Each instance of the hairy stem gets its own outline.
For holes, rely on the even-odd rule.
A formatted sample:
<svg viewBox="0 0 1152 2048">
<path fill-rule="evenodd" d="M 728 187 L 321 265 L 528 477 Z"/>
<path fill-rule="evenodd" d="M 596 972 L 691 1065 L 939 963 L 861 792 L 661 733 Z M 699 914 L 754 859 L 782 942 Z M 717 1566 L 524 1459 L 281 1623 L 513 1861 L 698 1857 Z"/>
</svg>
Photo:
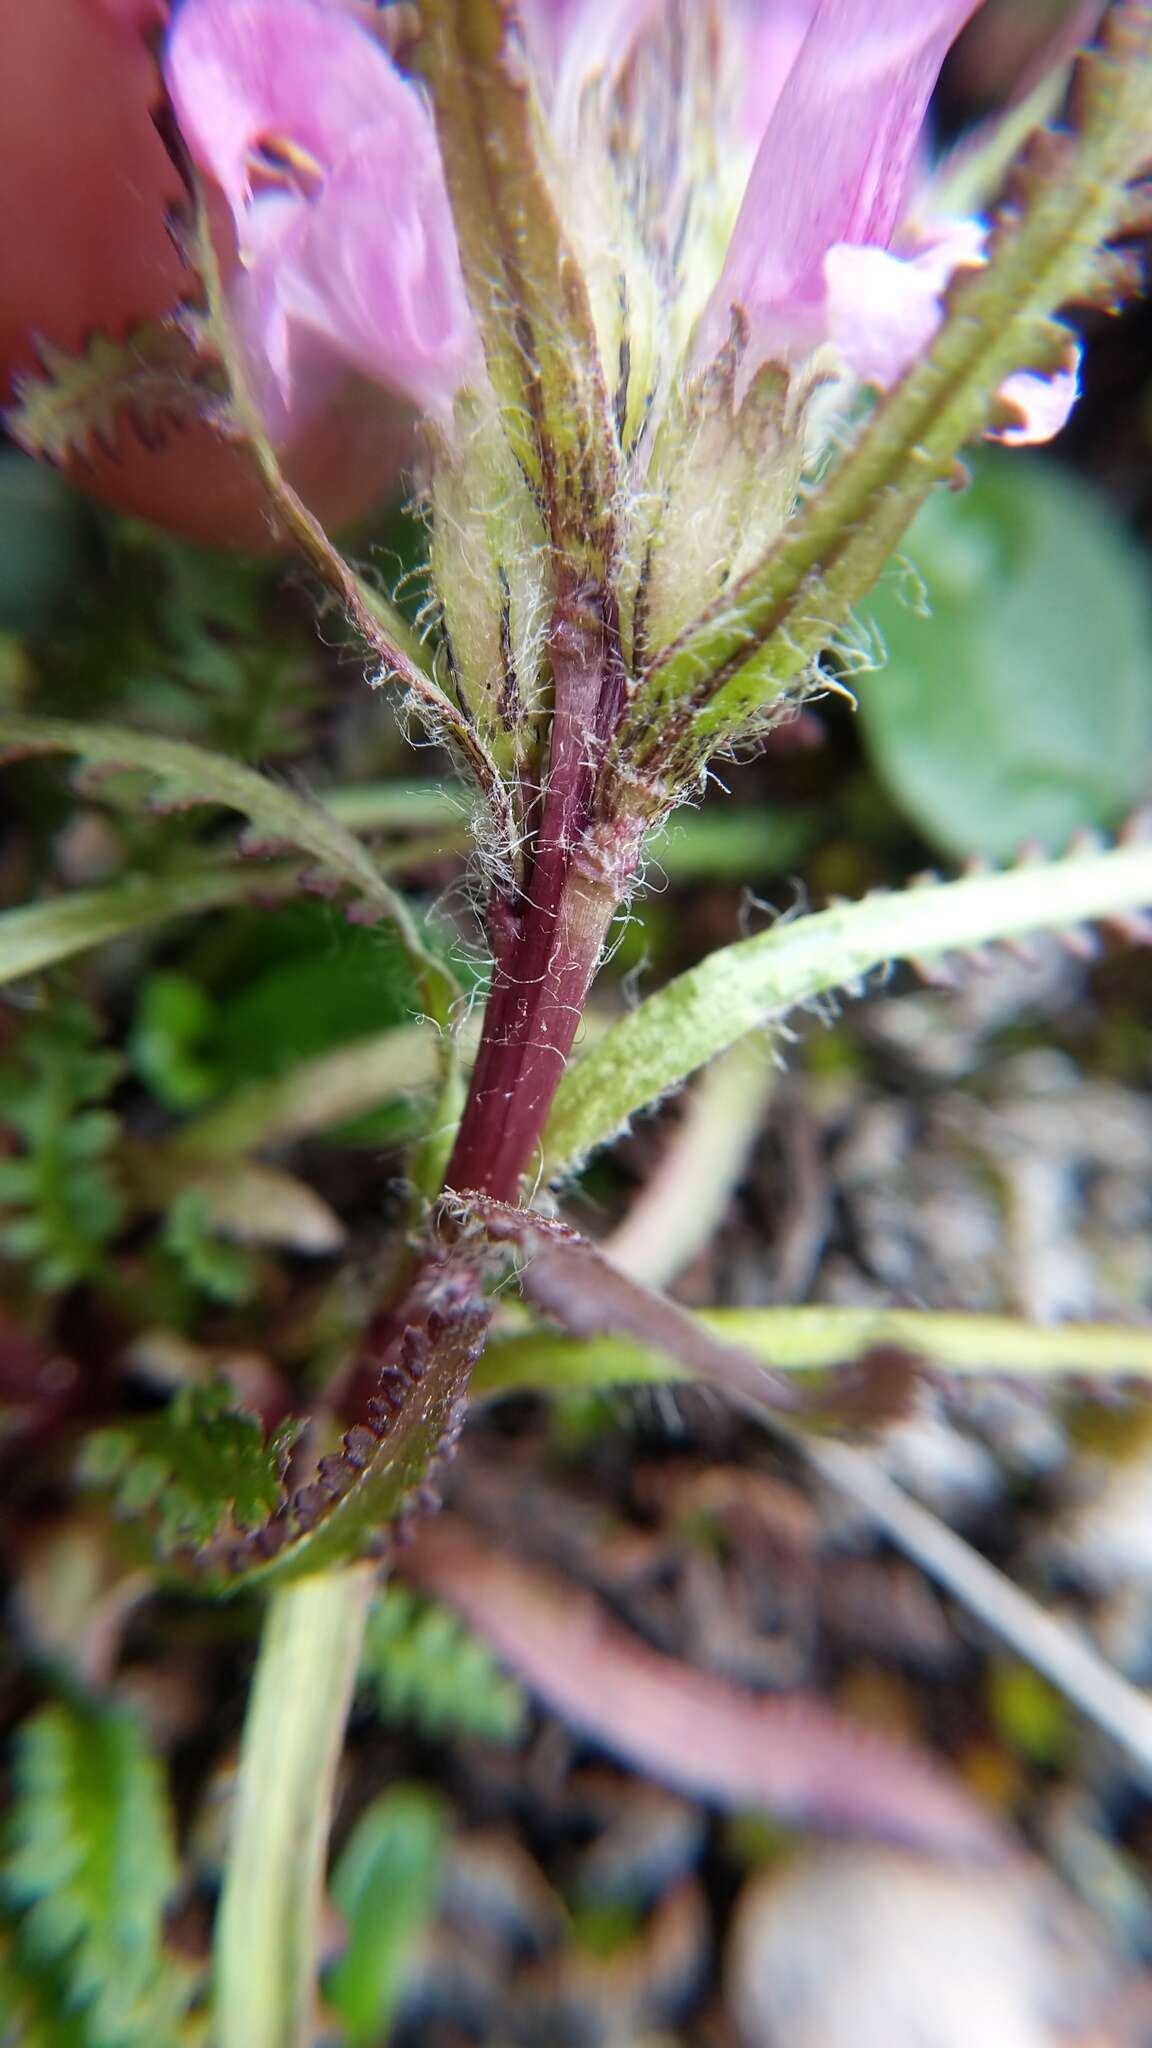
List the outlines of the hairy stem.
<svg viewBox="0 0 1152 2048">
<path fill-rule="evenodd" d="M 279 1590 L 270 1599 L 244 1732 L 231 1848 L 217 1931 L 216 2036 L 218 2048 L 310 2048 L 315 2035 L 314 2010 L 320 1906 L 332 1794 L 376 1567 L 361 1565 L 306 1577 Z"/>
<path fill-rule="evenodd" d="M 547 780 L 539 801 L 539 823 L 522 893 L 517 899 L 495 898 L 488 914 L 494 966 L 481 1046 L 455 1148 L 445 1176 L 449 1189 L 476 1190 L 513 1202 L 538 1150 L 543 1126 L 570 1053 L 607 933 L 640 849 L 627 833 L 592 825 L 596 777 L 604 740 L 618 713 L 613 637 L 606 624 L 600 593 L 591 594 L 569 584 L 558 596 L 550 640 L 554 693 Z"/>
<path fill-rule="evenodd" d="M 586 998 L 618 900 L 616 890 L 576 871 L 563 879 L 556 902 L 535 905 L 497 959 L 479 1057 L 446 1179 L 449 1188 L 481 1191 L 513 1202 L 539 1148 L 544 1123 L 576 1036 Z"/>
</svg>

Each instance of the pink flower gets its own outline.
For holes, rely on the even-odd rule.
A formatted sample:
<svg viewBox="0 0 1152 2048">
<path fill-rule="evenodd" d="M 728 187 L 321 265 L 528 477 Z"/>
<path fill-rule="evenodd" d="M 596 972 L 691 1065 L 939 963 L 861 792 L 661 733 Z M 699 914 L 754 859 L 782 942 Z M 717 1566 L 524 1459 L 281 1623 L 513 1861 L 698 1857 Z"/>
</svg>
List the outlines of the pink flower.
<svg viewBox="0 0 1152 2048">
<path fill-rule="evenodd" d="M 802 365 L 819 348 L 860 381 L 888 385 L 932 336 L 954 266 L 982 259 L 978 227 L 941 223 L 915 238 L 905 219 L 926 105 L 946 49 L 977 0 L 519 0 L 524 44 L 560 164 L 556 193 L 578 250 L 600 274 L 594 292 L 611 376 L 620 357 L 620 269 L 636 258 L 652 273 L 626 292 L 630 318 L 650 326 L 631 356 L 647 381 L 637 407 L 681 376 L 689 333 L 698 364 L 726 342 L 737 309 L 751 333 L 743 375 L 772 355 Z M 416 410 L 446 415 L 459 388 L 484 376 L 477 332 L 464 288 L 433 122 L 423 89 L 384 48 L 383 30 L 394 17 L 359 0 L 180 0 L 167 40 L 166 76 L 189 147 L 217 194 L 228 291 L 269 428 L 295 485 L 331 521 L 362 507 L 392 472 Z M 179 187 L 150 122 L 157 81 L 145 38 L 163 25 L 166 0 L 0 0 L 0 175 L 21 200 L 0 212 L 0 383 L 34 367 L 34 336 L 75 351 L 95 329 L 117 336 L 172 309 L 188 286 L 163 225 Z M 197 427 L 145 451 L 126 420 L 114 454 L 93 449 L 85 480 L 120 504 L 201 535 L 255 540 L 267 532 L 258 495 L 238 455 Z M 1017 440 L 1054 432 L 1075 389 L 1069 377 L 1017 379 L 1005 394 Z M 711 101 L 698 64 L 715 47 L 726 53 Z M 692 134 L 697 117 L 713 119 L 712 141 Z M 616 199 L 633 217 L 612 219 Z"/>
<path fill-rule="evenodd" d="M 736 0 L 735 12 L 739 39 L 739 73 L 742 125 L 755 147 L 759 144 L 813 22 L 818 0 Z"/>
<path fill-rule="evenodd" d="M 188 0 L 175 17 L 164 66 L 176 113 L 193 157 L 219 184 L 231 211 L 240 259 L 231 294 L 259 392 L 275 434 L 312 416 L 339 370 L 354 370 L 428 412 L 447 409 L 458 386 L 479 369 L 478 339 L 464 288 L 431 114 L 415 83 L 403 77 L 381 45 L 350 13 L 317 0 Z"/>
<path fill-rule="evenodd" d="M 162 0 L 0 0 L 0 179 L 11 201 L 0 209 L 0 406 L 13 395 L 14 379 L 38 372 L 37 340 L 77 353 L 95 331 L 119 339 L 141 322 L 169 315 L 190 284 L 166 227 L 166 214 L 181 198 L 181 184 L 152 122 L 160 81 L 143 35 L 163 23 Z M 253 547 L 268 546 L 269 529 L 265 498 L 244 457 L 204 424 L 172 429 L 159 447 L 145 446 L 124 417 L 112 449 L 93 445 L 71 470 L 79 484 L 116 506 L 202 540 Z M 344 378 L 322 410 L 289 435 L 281 450 L 290 481 L 321 517 L 337 526 L 359 515 L 396 482 L 411 441 L 411 412 L 378 400 L 367 406 L 354 378 Z"/>
<path fill-rule="evenodd" d="M 743 0 L 749 45 L 769 52 L 763 88 L 750 98 L 754 125 L 762 124 L 758 148 L 722 271 L 699 331 L 699 347 L 710 354 L 724 342 L 737 308 L 750 324 L 746 374 L 768 358 L 800 359 L 828 341 L 845 367 L 861 381 L 884 387 L 894 382 L 929 343 L 941 318 L 941 297 L 956 269 L 985 260 L 979 222 L 943 223 L 918 238 L 902 228 L 914 187 L 922 126 L 943 59 L 979 0 L 786 0 L 786 5 Z M 1058 430 L 1075 400 L 1076 376 L 1068 372 L 1049 383 L 1037 377 L 1015 382 L 1010 398 L 1020 417 L 1013 440 L 1047 439 Z"/>
<path fill-rule="evenodd" d="M 887 388 L 929 344 L 941 318 L 942 295 L 958 268 L 984 262 L 983 225 L 971 220 L 930 222 L 918 233 L 907 220 L 921 176 L 924 120 L 942 61 L 980 0 L 721 0 L 716 10 L 728 57 L 719 110 L 729 118 L 716 143 L 722 165 L 747 161 L 747 173 L 718 277 L 696 329 L 695 356 L 701 362 L 725 345 L 737 311 L 750 329 L 742 380 L 771 357 L 799 364 L 828 343 L 843 370 L 860 382 Z M 577 148 L 581 99 L 591 86 L 610 92 L 633 71 L 643 79 L 643 53 L 662 34 L 675 43 L 685 28 L 671 0 L 521 0 L 525 34 L 562 149 Z M 1048 381 L 1034 376 L 1005 393 L 1018 418 L 1004 438 L 1044 440 L 1060 429 L 1076 394 L 1075 372 Z"/>
<path fill-rule="evenodd" d="M 431 116 L 417 83 L 404 76 L 346 0 L 184 0 L 170 36 L 165 69 L 180 122 L 195 158 L 220 186 L 230 208 L 240 254 L 232 299 L 272 431 L 281 438 L 312 416 L 338 371 L 350 368 L 428 411 L 446 413 L 458 388 L 482 375 L 476 329 L 466 298 Z M 939 223 L 916 238 L 905 225 L 927 107 L 945 54 L 979 0 L 716 0 L 714 17 L 729 57 L 716 145 L 729 197 L 734 165 L 748 165 L 730 236 L 720 235 L 710 279 L 697 261 L 693 290 L 713 284 L 695 334 L 698 361 L 722 347 L 738 311 L 750 331 L 742 377 L 770 358 L 800 363 L 829 343 L 843 370 L 863 383 L 890 385 L 932 338 L 954 269 L 984 260 L 978 223 Z M 575 167 L 589 132 L 584 118 L 620 94 L 631 99 L 627 147 L 644 148 L 645 122 L 634 110 L 650 94 L 654 125 L 668 135 L 666 73 L 682 28 L 673 0 L 520 0 L 523 39 L 560 156 Z M 1050 434 L 1073 387 L 1034 379 L 1013 391 L 1020 440 Z M 614 230 L 599 214 L 607 185 L 593 179 L 575 237 L 595 265 Z M 643 178 L 618 163 L 610 174 L 646 193 L 649 244 L 653 201 Z"/>
</svg>

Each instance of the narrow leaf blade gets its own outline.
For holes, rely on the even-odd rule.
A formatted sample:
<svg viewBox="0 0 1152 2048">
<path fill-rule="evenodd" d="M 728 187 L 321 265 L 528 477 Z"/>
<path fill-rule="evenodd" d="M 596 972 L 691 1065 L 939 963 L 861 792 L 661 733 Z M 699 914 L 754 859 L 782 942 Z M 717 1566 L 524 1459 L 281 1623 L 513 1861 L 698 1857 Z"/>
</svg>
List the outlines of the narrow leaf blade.
<svg viewBox="0 0 1152 2048">
<path fill-rule="evenodd" d="M 931 958 L 1042 930 L 1076 930 L 1081 924 L 1144 909 L 1152 903 L 1152 845 L 1136 843 L 946 883 L 932 883 L 816 913 L 720 950 L 676 979 L 617 1023 L 568 1069 L 559 1087 L 545 1135 L 545 1178 L 556 1180 L 574 1172 L 586 1154 L 615 1135 L 633 1115 L 683 1082 L 691 1073 L 749 1031 L 772 1022 L 814 996 L 853 984 L 890 961 Z"/>
</svg>

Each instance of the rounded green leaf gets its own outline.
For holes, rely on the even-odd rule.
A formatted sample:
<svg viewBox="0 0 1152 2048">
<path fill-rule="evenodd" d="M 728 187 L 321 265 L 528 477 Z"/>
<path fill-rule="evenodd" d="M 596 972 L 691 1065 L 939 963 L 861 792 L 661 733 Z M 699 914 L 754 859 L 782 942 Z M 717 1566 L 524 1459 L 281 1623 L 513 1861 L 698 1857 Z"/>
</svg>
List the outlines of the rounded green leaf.
<svg viewBox="0 0 1152 2048">
<path fill-rule="evenodd" d="M 912 530 L 906 551 L 916 574 L 891 572 L 867 605 L 888 651 L 888 662 L 860 688 L 861 719 L 874 764 L 893 794 L 930 840 L 948 853 L 1008 858 L 1030 840 L 1058 850 L 1080 826 L 1112 827 L 1152 785 L 1152 590 L 1143 561 L 1098 494 L 1045 461 L 992 452 L 979 459 L 971 488 L 929 501 Z"/>
</svg>

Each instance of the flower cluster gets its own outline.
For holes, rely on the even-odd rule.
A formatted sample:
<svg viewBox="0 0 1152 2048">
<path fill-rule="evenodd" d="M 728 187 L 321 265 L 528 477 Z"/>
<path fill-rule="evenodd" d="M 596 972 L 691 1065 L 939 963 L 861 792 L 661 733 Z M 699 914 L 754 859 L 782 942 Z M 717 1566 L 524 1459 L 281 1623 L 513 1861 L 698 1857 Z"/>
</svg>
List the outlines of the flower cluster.
<svg viewBox="0 0 1152 2048">
<path fill-rule="evenodd" d="M 943 58 L 977 0 L 560 0 L 524 0 L 518 14 L 527 83 L 539 108 L 563 212 L 592 279 L 612 268 L 601 295 L 642 330 L 627 337 L 633 358 L 655 382 L 655 360 L 675 347 L 669 374 L 716 357 L 739 322 L 742 383 L 767 361 L 820 362 L 822 372 L 887 386 L 930 340 L 951 273 L 983 259 L 980 223 L 925 219 L 917 205 L 924 117 Z M 197 161 L 227 198 L 240 254 L 234 300 L 261 397 L 279 439 L 315 413 L 340 371 L 352 368 L 425 411 L 444 412 L 460 389 L 482 376 L 482 357 L 461 274 L 434 123 L 417 78 L 405 72 L 395 7 L 372 12 L 342 0 L 182 0 L 167 46 L 166 75 L 182 128 Z M 1060 424 L 1076 392 L 1071 372 L 1052 385 L 1018 380 L 1016 439 L 1047 437 Z"/>
<path fill-rule="evenodd" d="M 466 292 L 424 70 L 428 27 L 418 6 L 355 0 L 55 0 L 48 10 L 0 0 L 6 62 L 0 80 L 0 171 L 22 200 L 0 219 L 0 400 L 37 367 L 37 344 L 79 352 L 94 333 L 120 340 L 141 323 L 166 317 L 189 286 L 164 225 L 181 187 L 155 130 L 157 51 L 190 148 L 213 195 L 213 219 L 252 385 L 291 483 L 329 524 L 358 511 L 410 461 L 419 414 L 448 425 L 459 393 L 484 386 L 474 276 Z M 952 272 L 984 260 L 982 223 L 936 217 L 919 136 L 939 63 L 976 1 L 972 0 L 522 0 L 508 7 L 505 56 L 533 104 L 538 150 L 592 300 L 605 374 L 629 444 L 644 430 L 644 468 L 664 411 L 713 364 L 737 410 L 766 362 L 788 366 L 798 427 L 805 392 L 890 384 L 932 335 Z M 204 425 L 145 447 L 125 416 L 114 447 L 87 446 L 80 475 L 113 501 L 205 537 L 259 542 L 268 524 L 245 463 Z M 1072 367 L 1052 378 L 1010 377 L 1000 429 L 1009 440 L 1043 439 L 1059 427 L 1076 393 Z M 763 410 L 745 416 L 745 440 L 765 433 Z"/>
</svg>

